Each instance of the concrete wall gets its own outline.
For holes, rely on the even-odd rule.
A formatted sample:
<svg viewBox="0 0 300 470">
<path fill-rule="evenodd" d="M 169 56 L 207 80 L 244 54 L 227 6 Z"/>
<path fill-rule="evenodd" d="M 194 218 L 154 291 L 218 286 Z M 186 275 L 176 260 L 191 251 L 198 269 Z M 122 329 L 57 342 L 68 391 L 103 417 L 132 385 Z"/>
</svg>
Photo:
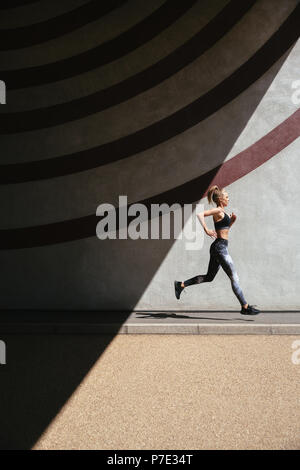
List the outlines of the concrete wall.
<svg viewBox="0 0 300 470">
<path fill-rule="evenodd" d="M 174 296 L 173 281 L 206 273 L 212 239 L 204 235 L 202 248 L 196 251 L 186 250 L 185 240 L 99 240 L 96 236 L 96 207 L 103 202 L 118 205 L 119 195 L 127 195 L 129 204 L 140 201 L 155 202 L 201 203 L 208 208 L 205 191 L 214 182 L 226 187 L 231 201 L 226 211 L 237 213 L 237 220 L 230 231 L 229 250 L 235 263 L 246 299 L 264 309 L 300 310 L 298 289 L 300 278 L 299 249 L 299 220 L 297 213 L 300 131 L 299 102 L 297 91 L 299 76 L 300 44 L 297 38 L 298 0 L 259 0 L 255 2 L 231 2 L 220 0 L 181 2 L 166 2 L 162 0 L 117 2 L 111 11 L 95 13 L 92 20 L 80 12 L 80 24 L 72 30 L 58 26 L 60 17 L 88 5 L 85 1 L 66 0 L 50 3 L 44 10 L 34 3 L 1 13 L 0 27 L 12 30 L 0 53 L 1 77 L 7 84 L 7 104 L 0 107 L 1 151 L 1 253 L 1 309 L 68 309 L 127 310 L 134 309 L 171 310 L 239 309 L 225 272 L 220 271 L 213 283 L 190 287 L 178 303 Z M 47 27 L 34 28 L 34 24 L 52 20 L 52 31 L 57 31 L 57 37 L 47 38 Z M 32 43 L 22 48 L 23 27 L 33 30 Z"/>
</svg>

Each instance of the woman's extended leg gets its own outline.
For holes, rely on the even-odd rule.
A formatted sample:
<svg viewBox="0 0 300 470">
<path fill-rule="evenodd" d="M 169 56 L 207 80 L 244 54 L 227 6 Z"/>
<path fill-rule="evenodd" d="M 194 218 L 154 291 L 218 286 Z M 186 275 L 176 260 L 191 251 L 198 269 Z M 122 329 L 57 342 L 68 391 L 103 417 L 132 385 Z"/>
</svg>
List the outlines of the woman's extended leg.
<svg viewBox="0 0 300 470">
<path fill-rule="evenodd" d="M 239 284 L 239 278 L 237 273 L 232 259 L 228 252 L 227 246 L 223 246 L 218 254 L 218 258 L 221 266 L 230 279 L 232 288 L 233 291 L 242 306 L 247 304 L 243 293 L 241 288 Z"/>
<path fill-rule="evenodd" d="M 198 275 L 183 282 L 184 285 L 180 286 L 185 287 L 195 284 L 199 284 L 205 282 L 211 282 L 214 278 L 219 270 L 220 266 L 220 264 L 218 260 L 218 257 L 211 250 L 210 253 L 210 259 L 207 273 L 204 275 Z"/>
<path fill-rule="evenodd" d="M 210 282 L 213 280 L 220 268 L 220 265 L 217 254 L 215 250 L 214 244 L 212 244 L 210 248 L 210 259 L 208 269 L 206 275 L 198 275 L 194 277 L 183 282 L 178 281 L 174 281 L 175 293 L 176 297 L 179 301 L 181 293 L 185 287 L 195 284 L 199 284 L 203 282 Z"/>
</svg>

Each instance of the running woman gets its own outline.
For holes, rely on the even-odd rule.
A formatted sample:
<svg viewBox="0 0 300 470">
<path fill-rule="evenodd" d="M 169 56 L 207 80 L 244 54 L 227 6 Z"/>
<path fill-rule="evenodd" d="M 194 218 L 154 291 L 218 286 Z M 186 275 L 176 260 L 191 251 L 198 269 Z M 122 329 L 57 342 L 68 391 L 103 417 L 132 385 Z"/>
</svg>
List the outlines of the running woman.
<svg viewBox="0 0 300 470">
<path fill-rule="evenodd" d="M 229 200 L 228 193 L 223 189 L 221 189 L 216 185 L 209 188 L 207 195 L 209 203 L 214 202 L 218 207 L 196 214 L 207 235 L 215 239 L 210 248 L 210 259 L 207 274 L 203 275 L 198 275 L 192 278 L 182 282 L 178 281 L 174 281 L 176 299 L 180 299 L 181 292 L 187 287 L 194 284 L 199 284 L 205 282 L 212 282 L 221 266 L 230 279 L 233 291 L 241 305 L 240 314 L 253 315 L 260 313 L 260 310 L 256 309 L 253 305 L 249 305 L 246 300 L 239 284 L 239 278 L 235 269 L 232 258 L 228 252 L 228 237 L 229 229 L 236 219 L 236 216 L 233 212 L 230 217 L 225 213 L 224 209 L 228 204 Z M 206 225 L 204 219 L 206 216 L 213 216 L 215 230 L 209 230 Z"/>
</svg>

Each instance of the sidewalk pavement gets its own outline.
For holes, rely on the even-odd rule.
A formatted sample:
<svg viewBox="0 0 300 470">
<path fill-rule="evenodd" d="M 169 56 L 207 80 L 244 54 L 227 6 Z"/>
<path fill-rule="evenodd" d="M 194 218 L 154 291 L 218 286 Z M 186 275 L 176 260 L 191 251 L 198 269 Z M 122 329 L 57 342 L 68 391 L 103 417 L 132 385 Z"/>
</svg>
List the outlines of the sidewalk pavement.
<svg viewBox="0 0 300 470">
<path fill-rule="evenodd" d="M 279 334 L 300 334 L 300 311 L 264 311 L 257 315 L 241 315 L 239 311 L 154 311 L 148 310 L 127 312 L 107 311 L 39 311 L 13 310 L 0 312 L 0 333 L 51 333 L 58 334 L 63 333 L 106 334 L 227 334 L 262 334 L 266 335 Z"/>
</svg>

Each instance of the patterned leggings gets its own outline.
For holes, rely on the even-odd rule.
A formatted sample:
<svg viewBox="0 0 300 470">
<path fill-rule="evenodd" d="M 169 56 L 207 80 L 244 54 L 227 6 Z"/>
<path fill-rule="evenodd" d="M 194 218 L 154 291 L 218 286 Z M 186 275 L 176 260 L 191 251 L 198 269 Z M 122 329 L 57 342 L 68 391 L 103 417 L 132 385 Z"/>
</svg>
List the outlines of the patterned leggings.
<svg viewBox="0 0 300 470">
<path fill-rule="evenodd" d="M 184 282 L 184 287 L 194 284 L 199 284 L 203 282 L 211 282 L 215 277 L 221 266 L 230 279 L 231 281 L 232 290 L 238 299 L 241 305 L 245 305 L 247 303 L 244 296 L 239 283 L 239 279 L 236 271 L 231 257 L 228 252 L 228 240 L 221 238 L 216 238 L 214 242 L 210 245 L 210 259 L 207 274 L 203 275 L 199 275 L 185 281 Z"/>
</svg>

